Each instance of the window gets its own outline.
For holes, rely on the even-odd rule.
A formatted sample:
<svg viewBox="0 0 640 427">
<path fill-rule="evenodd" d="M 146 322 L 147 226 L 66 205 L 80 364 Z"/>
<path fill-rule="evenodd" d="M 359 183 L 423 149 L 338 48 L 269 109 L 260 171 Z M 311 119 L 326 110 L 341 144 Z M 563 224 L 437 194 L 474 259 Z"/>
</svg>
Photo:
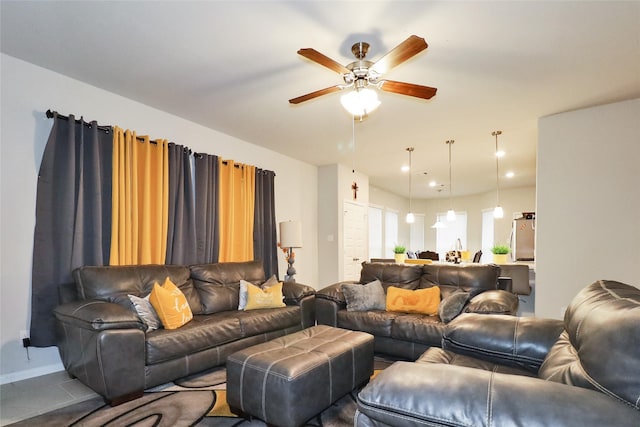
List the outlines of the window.
<svg viewBox="0 0 640 427">
<path fill-rule="evenodd" d="M 386 210 L 385 213 L 385 247 L 384 258 L 394 256 L 393 250 L 395 245 L 399 244 L 398 239 L 398 216 L 397 212 Z"/>
<path fill-rule="evenodd" d="M 368 210 L 369 222 L 369 258 L 383 258 L 383 255 L 382 212 L 381 208 L 369 206 Z"/>
<path fill-rule="evenodd" d="M 463 249 L 467 249 L 467 216 L 466 212 L 456 212 L 456 219 L 452 221 L 448 221 L 446 218 L 446 213 L 441 213 L 437 214 L 437 220 L 445 224 L 446 228 L 438 228 L 436 234 L 436 250 L 439 254 L 441 260 L 446 260 L 446 252 L 456 249 L 457 241 L 459 238 Z"/>
<path fill-rule="evenodd" d="M 424 235 L 425 221 L 425 215 L 416 214 L 414 223 L 410 224 L 410 244 L 408 250 L 416 252 L 417 251 L 421 251 L 425 249 Z"/>
</svg>

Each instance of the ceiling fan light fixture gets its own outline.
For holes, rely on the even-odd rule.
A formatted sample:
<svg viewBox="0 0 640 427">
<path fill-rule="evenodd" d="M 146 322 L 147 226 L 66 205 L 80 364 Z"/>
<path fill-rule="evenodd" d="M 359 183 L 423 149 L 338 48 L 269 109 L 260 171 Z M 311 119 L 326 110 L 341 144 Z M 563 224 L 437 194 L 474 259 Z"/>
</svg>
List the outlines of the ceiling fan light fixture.
<svg viewBox="0 0 640 427">
<path fill-rule="evenodd" d="M 374 90 L 366 88 L 360 88 L 349 92 L 341 96 L 341 104 L 348 112 L 354 116 L 364 116 L 374 111 L 381 103 L 378 99 L 377 93 Z"/>
</svg>

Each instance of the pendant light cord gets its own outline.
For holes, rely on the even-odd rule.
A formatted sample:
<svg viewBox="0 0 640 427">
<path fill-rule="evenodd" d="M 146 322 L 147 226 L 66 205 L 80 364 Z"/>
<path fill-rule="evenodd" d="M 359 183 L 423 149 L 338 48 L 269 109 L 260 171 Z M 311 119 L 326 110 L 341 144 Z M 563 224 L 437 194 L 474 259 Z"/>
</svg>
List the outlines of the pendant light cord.
<svg viewBox="0 0 640 427">
<path fill-rule="evenodd" d="M 498 206 L 500 205 L 499 198 L 499 166 L 498 145 L 498 137 L 502 132 L 498 130 L 491 133 L 495 136 L 495 146 L 496 168 L 496 201 L 497 201 L 496 205 Z"/>
<path fill-rule="evenodd" d="M 456 141 L 452 140 L 447 140 L 446 143 L 448 144 L 449 152 L 449 190 L 450 196 L 449 195 L 450 206 L 451 211 L 452 209 L 452 159 L 451 154 L 452 144 Z"/>
</svg>

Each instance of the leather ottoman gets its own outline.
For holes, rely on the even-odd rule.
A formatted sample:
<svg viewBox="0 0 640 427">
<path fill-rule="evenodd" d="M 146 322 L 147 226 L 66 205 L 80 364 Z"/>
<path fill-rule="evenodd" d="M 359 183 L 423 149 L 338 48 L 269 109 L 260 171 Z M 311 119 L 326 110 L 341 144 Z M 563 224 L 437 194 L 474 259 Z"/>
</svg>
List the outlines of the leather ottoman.
<svg viewBox="0 0 640 427">
<path fill-rule="evenodd" d="M 253 416 L 270 424 L 285 427 L 296 427 L 318 414 L 347 393 L 368 381 L 373 372 L 374 339 L 370 334 L 322 325 L 318 325 L 268 342 L 250 347 L 232 354 L 227 359 L 227 401 L 233 412 L 245 416 Z"/>
</svg>

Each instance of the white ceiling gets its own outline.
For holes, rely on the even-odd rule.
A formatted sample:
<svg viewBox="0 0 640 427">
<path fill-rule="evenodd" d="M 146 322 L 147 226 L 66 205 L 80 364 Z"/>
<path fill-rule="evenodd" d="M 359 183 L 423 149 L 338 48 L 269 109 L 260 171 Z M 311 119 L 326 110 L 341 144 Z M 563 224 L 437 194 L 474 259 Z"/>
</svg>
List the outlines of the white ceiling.
<svg viewBox="0 0 640 427">
<path fill-rule="evenodd" d="M 338 1 L 128 1 L 122 2 L 82 1 L 1 1 L 1 48 L 3 52 L 261 146 L 316 165 L 341 163 L 369 176 L 371 184 L 407 196 L 408 178 L 399 168 L 409 162 L 406 147 L 413 146 L 413 197 L 434 198 L 438 193 L 426 185 L 429 180 L 448 184 L 448 153 L 445 141 L 453 138 L 453 196 L 490 191 L 495 189 L 494 130 L 503 130 L 499 145 L 508 153 L 501 161 L 501 171 L 513 170 L 515 178 L 501 181 L 501 188 L 535 185 L 537 121 L 540 117 L 574 109 L 640 97 L 640 1 L 613 2 L 515 1 L 510 2 Z M 339 92 L 294 106 L 288 99 L 343 82 L 337 74 L 296 54 L 297 50 L 308 46 L 345 65 L 353 61 L 350 45 L 363 40 L 371 45 L 367 58 L 374 61 L 413 34 L 426 38 L 429 48 L 384 75 L 390 79 L 439 88 L 436 96 L 428 101 L 380 91 L 381 106 L 364 121 L 355 123 L 355 151 L 352 142 L 352 118 L 340 107 Z"/>
</svg>

